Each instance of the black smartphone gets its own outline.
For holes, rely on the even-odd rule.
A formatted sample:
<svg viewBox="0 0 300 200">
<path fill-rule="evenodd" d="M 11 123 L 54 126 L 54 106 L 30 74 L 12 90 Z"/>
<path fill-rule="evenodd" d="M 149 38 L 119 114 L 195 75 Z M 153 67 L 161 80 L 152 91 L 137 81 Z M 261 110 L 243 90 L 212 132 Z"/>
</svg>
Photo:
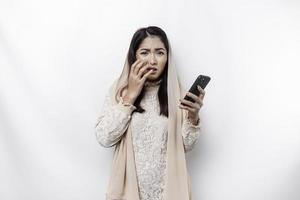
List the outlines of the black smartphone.
<svg viewBox="0 0 300 200">
<path fill-rule="evenodd" d="M 199 96 L 200 93 L 198 89 L 197 90 L 197 85 L 199 85 L 203 90 L 206 87 L 209 82 L 211 78 L 209 76 L 203 75 L 199 75 L 189 90 L 189 92 L 190 92 L 196 95 L 197 96 Z M 195 101 L 190 97 L 186 95 L 184 98 L 185 99 L 190 101 L 194 103 Z"/>
</svg>

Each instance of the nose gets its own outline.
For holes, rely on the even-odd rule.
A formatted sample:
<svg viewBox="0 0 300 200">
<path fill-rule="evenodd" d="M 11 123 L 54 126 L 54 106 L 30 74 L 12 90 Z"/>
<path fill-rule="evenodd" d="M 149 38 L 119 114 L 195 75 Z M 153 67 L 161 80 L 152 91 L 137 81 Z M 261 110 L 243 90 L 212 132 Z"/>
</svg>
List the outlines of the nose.
<svg viewBox="0 0 300 200">
<path fill-rule="evenodd" d="M 153 53 L 152 55 L 151 53 L 149 62 L 152 66 L 157 64 L 157 60 L 155 55 Z"/>
</svg>

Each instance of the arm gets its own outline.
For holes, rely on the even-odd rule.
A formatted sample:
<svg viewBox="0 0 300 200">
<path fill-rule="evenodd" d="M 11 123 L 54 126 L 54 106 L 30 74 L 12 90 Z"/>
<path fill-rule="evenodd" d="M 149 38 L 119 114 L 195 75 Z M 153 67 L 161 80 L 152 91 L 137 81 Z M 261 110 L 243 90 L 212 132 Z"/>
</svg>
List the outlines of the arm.
<svg viewBox="0 0 300 200">
<path fill-rule="evenodd" d="M 182 130 L 182 134 L 184 146 L 185 152 L 188 152 L 192 150 L 194 146 L 194 145 L 197 141 L 201 132 L 201 128 L 200 119 L 198 120 L 197 124 L 193 124 L 191 120 L 188 117 L 187 113 L 185 113 L 183 120 Z"/>
<path fill-rule="evenodd" d="M 121 96 L 121 99 L 118 104 L 113 105 L 110 98 L 109 94 L 107 94 L 104 101 L 101 112 L 97 118 L 97 120 L 95 126 L 95 132 L 97 140 L 103 147 L 110 147 L 116 144 L 122 137 L 122 136 L 128 127 L 132 112 L 136 109 L 136 107 L 132 105 L 128 106 L 125 106 L 123 102 L 123 98 Z"/>
</svg>

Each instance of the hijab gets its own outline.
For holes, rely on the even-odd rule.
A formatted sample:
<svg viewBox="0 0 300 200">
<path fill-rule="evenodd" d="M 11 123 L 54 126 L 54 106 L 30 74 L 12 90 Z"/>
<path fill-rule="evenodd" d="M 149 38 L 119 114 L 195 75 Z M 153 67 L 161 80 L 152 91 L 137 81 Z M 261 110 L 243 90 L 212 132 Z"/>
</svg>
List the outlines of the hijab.
<svg viewBox="0 0 300 200">
<path fill-rule="evenodd" d="M 168 59 L 168 76 L 167 84 L 168 106 L 169 115 L 168 118 L 168 128 L 166 162 L 166 169 L 164 195 L 164 200 L 192 200 L 190 180 L 190 177 L 187 170 L 184 147 L 181 132 L 184 112 L 186 115 L 186 110 L 178 108 L 179 99 L 184 97 L 187 91 L 183 89 L 179 81 L 173 59 L 172 57 L 171 46 L 169 46 Z M 111 170 L 111 174 L 106 194 L 106 200 L 140 200 L 134 156 L 131 131 L 131 124 L 130 121 L 128 127 L 124 133 L 121 140 L 115 146 Z M 121 89 L 128 84 L 128 76 L 130 72 L 130 67 L 128 63 L 128 57 L 127 55 L 122 72 L 119 78 L 114 81 L 109 90 L 112 103 L 116 104 L 120 101 Z"/>
</svg>

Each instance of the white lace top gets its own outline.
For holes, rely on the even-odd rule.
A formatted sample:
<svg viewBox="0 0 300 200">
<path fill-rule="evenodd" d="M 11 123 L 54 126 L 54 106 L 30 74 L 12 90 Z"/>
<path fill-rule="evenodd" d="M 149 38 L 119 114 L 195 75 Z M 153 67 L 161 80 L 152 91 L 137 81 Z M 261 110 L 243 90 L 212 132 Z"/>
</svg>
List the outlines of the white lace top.
<svg viewBox="0 0 300 200">
<path fill-rule="evenodd" d="M 137 108 L 134 106 L 125 106 L 123 103 L 123 99 L 117 104 L 113 106 L 111 104 L 109 95 L 107 94 L 105 98 L 101 113 L 98 117 L 96 125 L 96 138 L 101 145 L 105 147 L 110 147 L 114 145 L 122 138 L 122 135 L 126 130 L 130 122 L 131 123 L 132 133 L 132 137 L 139 189 L 140 196 L 140 200 L 163 200 L 164 178 L 166 166 L 167 131 L 167 117 L 159 114 L 160 108 L 157 93 L 160 85 L 152 85 L 150 84 L 146 86 L 145 95 L 140 104 L 145 110 L 145 113 L 132 112 Z M 185 115 L 183 122 L 182 133 L 185 152 L 187 152 L 191 150 L 196 142 L 200 133 L 201 129 L 200 123 L 193 125 Z"/>
</svg>

